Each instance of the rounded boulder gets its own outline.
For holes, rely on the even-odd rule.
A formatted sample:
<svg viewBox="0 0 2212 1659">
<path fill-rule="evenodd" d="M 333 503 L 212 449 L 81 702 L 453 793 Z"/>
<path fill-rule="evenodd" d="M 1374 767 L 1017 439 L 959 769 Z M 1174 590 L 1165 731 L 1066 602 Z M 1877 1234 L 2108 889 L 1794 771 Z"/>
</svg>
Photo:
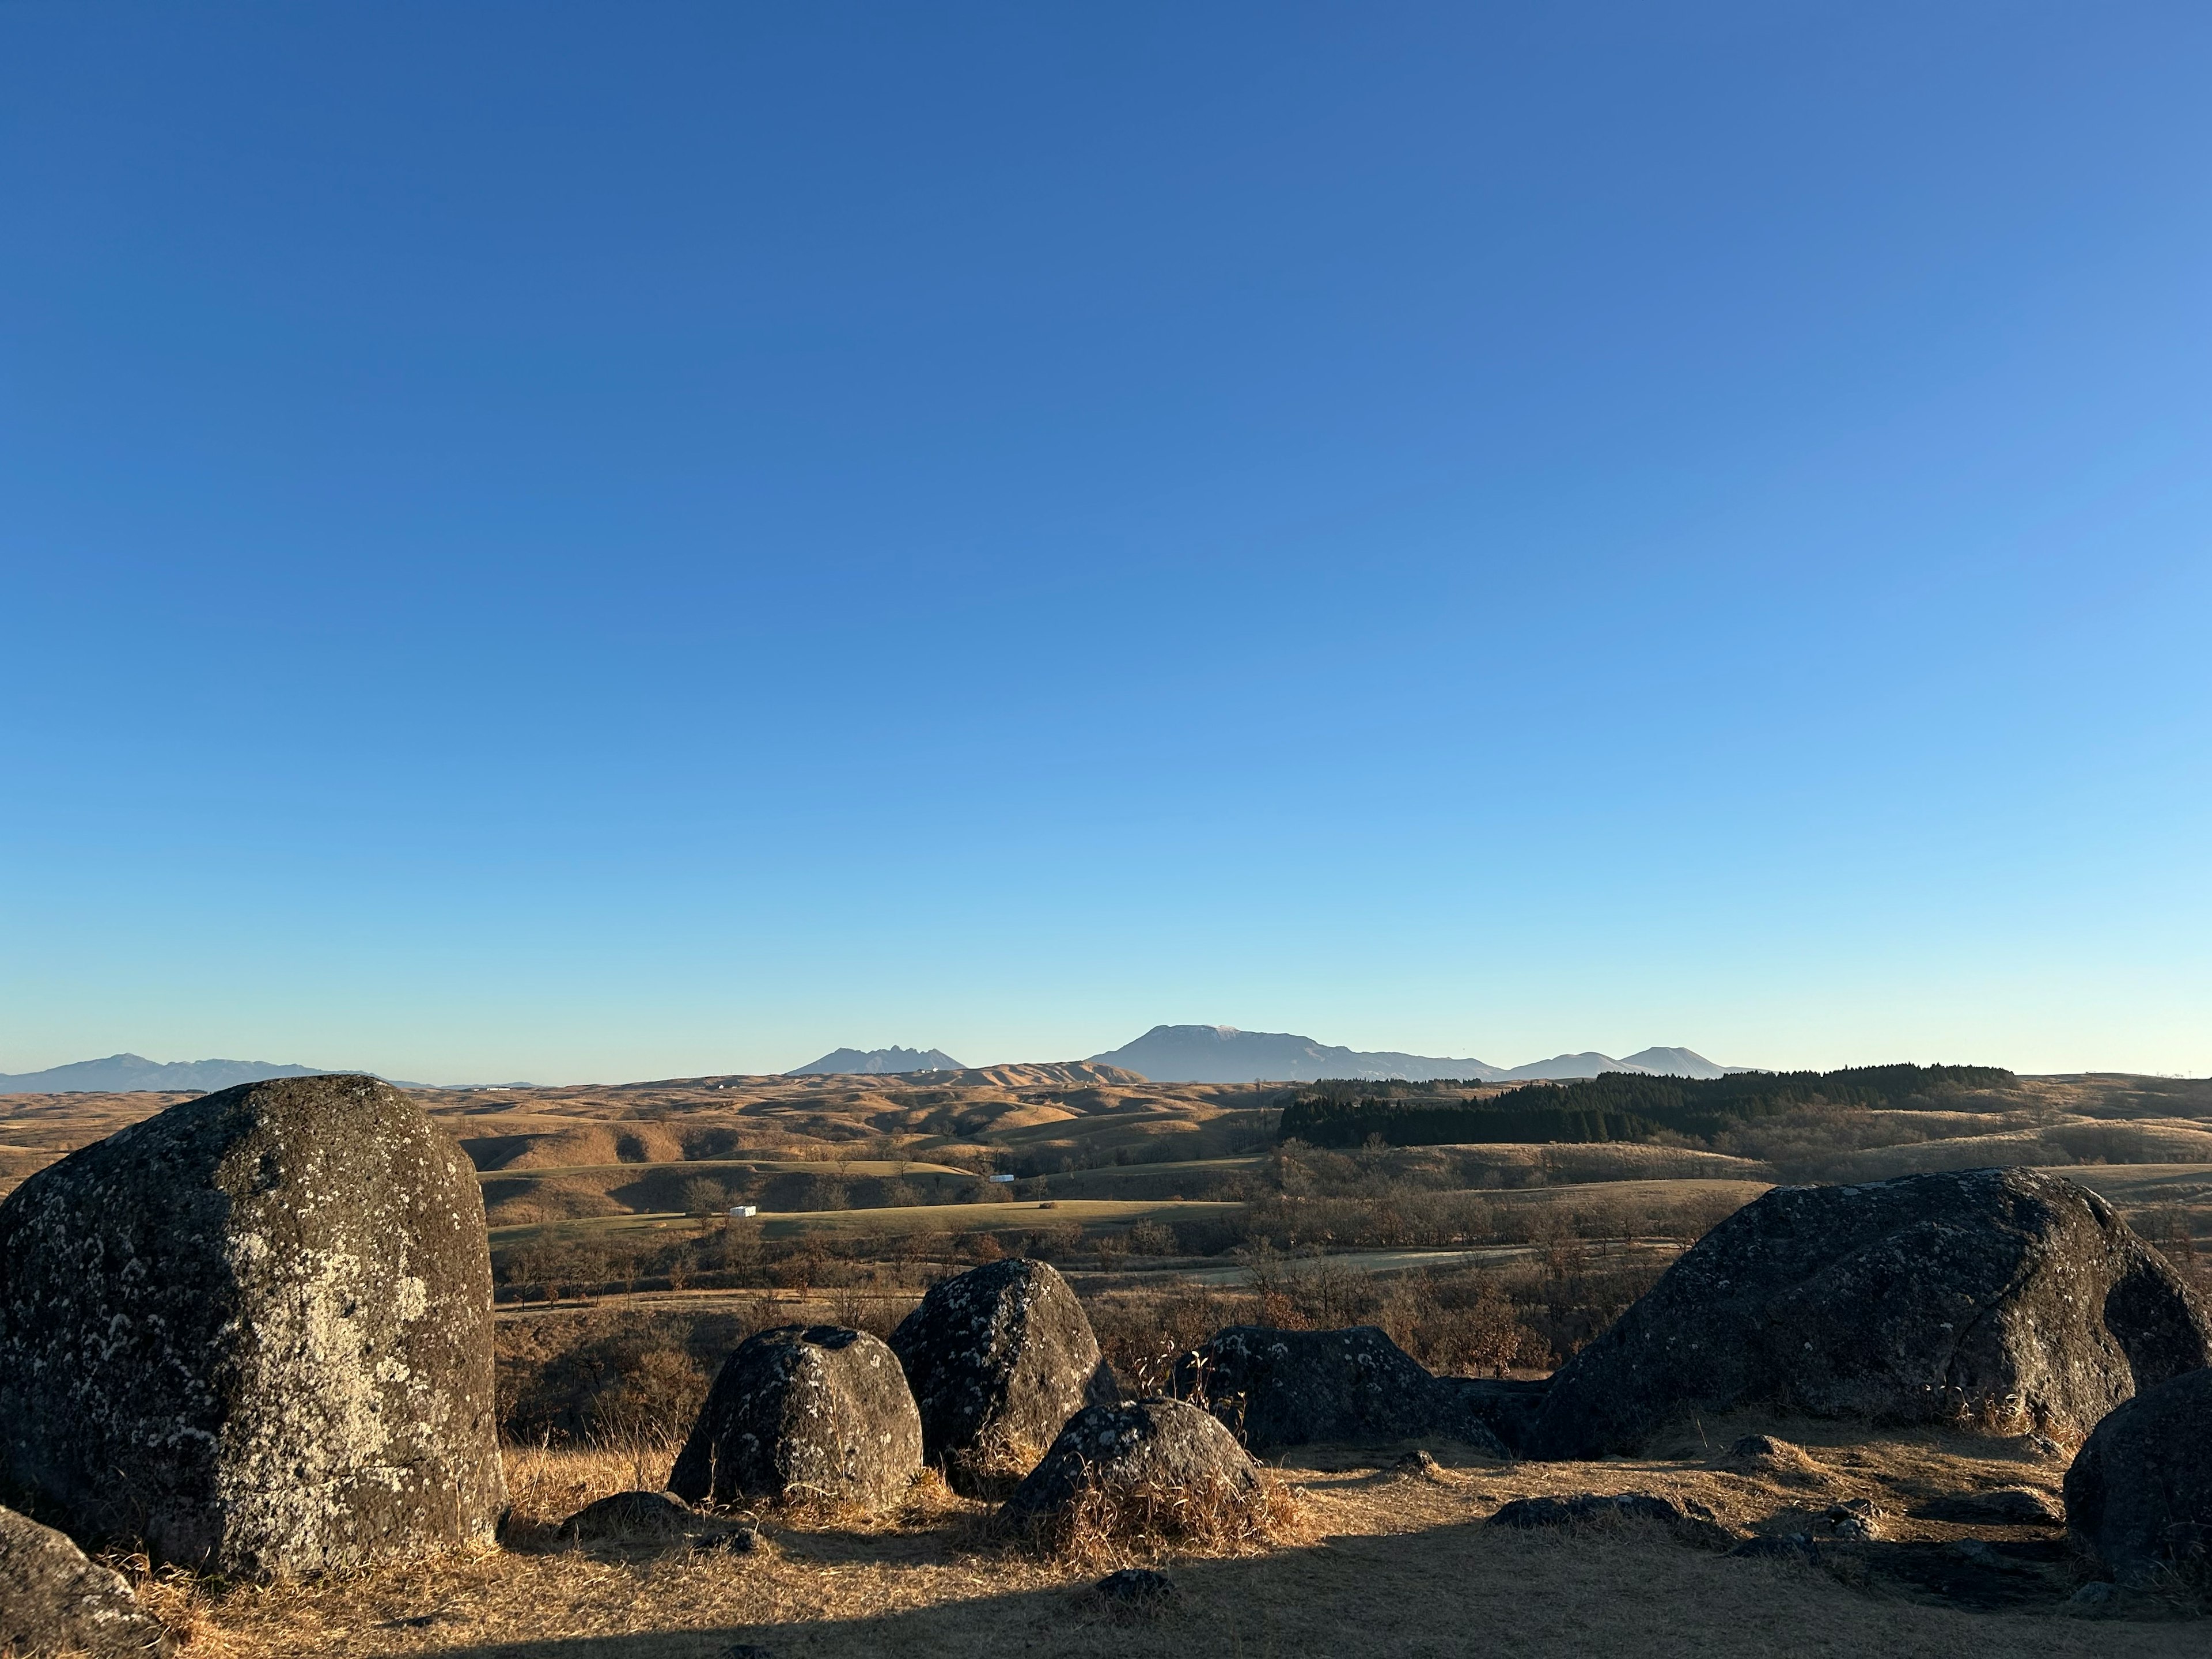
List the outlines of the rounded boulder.
<svg viewBox="0 0 2212 1659">
<path fill-rule="evenodd" d="M 2174 1565 L 2203 1568 L 2212 1555 L 2212 1370 L 2198 1370 L 2148 1390 L 2112 1411 L 2090 1434 L 2067 1473 L 2063 1491 L 2069 1540 L 2124 1584 L 2150 1578 Z"/>
<path fill-rule="evenodd" d="M 1064 1516 L 1093 1492 L 1121 1498 L 1144 1491 L 1237 1501 L 1257 1499 L 1263 1489 L 1257 1468 L 1234 1436 L 1212 1415 L 1185 1401 L 1149 1397 L 1128 1404 L 1089 1406 L 1069 1420 L 1035 1469 L 1027 1476 L 1000 1510 L 1004 1520 L 1024 1527 Z"/>
<path fill-rule="evenodd" d="M 1378 1326 L 1317 1331 L 1242 1326 L 1224 1328 L 1177 1364 L 1173 1389 L 1179 1396 L 1200 1401 L 1240 1431 L 1246 1444 L 1262 1455 L 1284 1448 L 1317 1443 L 1389 1440 L 1432 1436 L 1456 1439 L 1498 1455 L 1505 1449 L 1480 1414 L 1479 1386 L 1465 1379 L 1437 1377 L 1395 1344 Z"/>
<path fill-rule="evenodd" d="M 1522 1451 L 1536 1458 L 1583 1458 L 1636 1450 L 1653 1431 L 1687 1413 L 1765 1404 L 1814 1415 L 1894 1423 L 1936 1422 L 2015 1431 L 2022 1423 L 2086 1430 L 2130 1395 L 2212 1361 L 2212 1322 L 2172 1267 L 2092 1192 L 2038 1170 L 1948 1171 L 1853 1186 L 1777 1188 L 1722 1222 L 1668 1268 L 1654 1288 L 1554 1376 Z"/>
<path fill-rule="evenodd" d="M 170 1638 L 162 1624 L 143 1610 L 121 1575 L 93 1562 L 66 1536 L 6 1509 L 0 1509 L 0 1652 L 27 1659 L 67 1655 L 96 1659 L 137 1659 L 169 1651 Z"/>
<path fill-rule="evenodd" d="M 1045 1262 L 1016 1259 L 991 1263 L 936 1285 L 890 1338 L 913 1390 L 921 1417 L 925 1458 L 948 1465 L 957 1479 L 968 1469 L 1008 1468 L 1025 1474 L 1077 1410 L 1119 1399 L 1119 1390 L 1079 1302 L 1058 1271 Z"/>
<path fill-rule="evenodd" d="M 671 1474 L 667 1489 L 689 1503 L 726 1504 L 741 1500 L 812 1501 L 875 1511 L 900 1501 L 921 1468 L 922 1425 L 897 1356 L 878 1337 L 843 1328 L 791 1326 L 760 1332 L 726 1358 Z"/>
<path fill-rule="evenodd" d="M 0 1436 L 8 1479 L 79 1538 L 143 1544 L 155 1558 L 244 1578 L 348 1569 L 382 1556 L 490 1540 L 505 1500 L 494 1409 L 490 1273 L 481 1194 L 470 1162 L 405 1096 L 374 1078 L 334 1074 L 256 1083 L 177 1104 L 33 1175 L 0 1207 Z"/>
</svg>

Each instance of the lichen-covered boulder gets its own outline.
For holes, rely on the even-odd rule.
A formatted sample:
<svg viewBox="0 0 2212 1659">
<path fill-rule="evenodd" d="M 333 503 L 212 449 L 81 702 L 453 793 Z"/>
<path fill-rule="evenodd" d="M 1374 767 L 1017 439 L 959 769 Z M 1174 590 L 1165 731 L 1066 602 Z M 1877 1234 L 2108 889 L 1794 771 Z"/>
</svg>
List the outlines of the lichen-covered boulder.
<svg viewBox="0 0 2212 1659">
<path fill-rule="evenodd" d="M 1484 1402 L 1469 1380 L 1436 1377 L 1374 1326 L 1316 1332 L 1242 1326 L 1224 1328 L 1178 1364 L 1173 1383 L 1177 1396 L 1202 1402 L 1259 1453 L 1320 1442 L 1391 1440 L 1429 1437 L 1455 1439 L 1501 1456 L 1505 1448 L 1484 1419 Z"/>
<path fill-rule="evenodd" d="M 2212 1557 L 2212 1370 L 2200 1369 L 2145 1391 L 2109 1413 L 2089 1436 L 2068 1471 L 2063 1487 L 2065 1518 L 2071 1540 L 2124 1583 L 2136 1583 L 2177 1565 L 2204 1569 Z"/>
<path fill-rule="evenodd" d="M 1025 1474 L 1078 1409 L 1119 1399 L 1119 1390 L 1077 1297 L 1049 1263 L 1019 1259 L 991 1263 L 934 1285 L 889 1340 L 908 1378 L 921 1416 L 925 1458 L 945 1464 L 957 1486 L 970 1470 L 1005 1468 Z"/>
<path fill-rule="evenodd" d="M 1025 1478 L 1001 1510 L 1002 1519 L 1018 1527 L 1033 1527 L 1062 1518 L 1090 1492 L 1127 1502 L 1153 1495 L 1212 1506 L 1257 1500 L 1263 1492 L 1259 1473 L 1247 1452 L 1219 1421 L 1192 1404 L 1164 1398 L 1147 1398 L 1134 1402 L 1088 1407 L 1069 1420 L 1036 1468 Z"/>
<path fill-rule="evenodd" d="M 2015 1428 L 2022 1422 L 2085 1430 L 2135 1393 L 2212 1362 L 2212 1322 L 2171 1267 L 2093 1193 L 2041 1170 L 2012 1169 L 1936 1173 L 1856 1186 L 1775 1188 L 1721 1223 L 1668 1269 L 1653 1290 L 1555 1375 L 1522 1452 L 1540 1458 L 1582 1458 L 1634 1450 L 1661 1425 L 1687 1413 L 1761 1404 L 1822 1416 Z"/>
<path fill-rule="evenodd" d="M 668 1489 L 688 1502 L 724 1504 L 746 1499 L 817 1502 L 875 1511 L 897 1504 L 921 1469 L 921 1425 L 914 1399 L 896 1357 L 882 1340 L 865 1333 L 841 1328 L 788 1326 L 761 1332 L 739 1346 L 724 1363 L 669 1478 Z"/>
<path fill-rule="evenodd" d="M 471 1163 L 408 1097 L 372 1077 L 337 1074 L 254 1083 L 178 1104 L 33 1175 L 0 1207 L 0 1438 L 8 1479 L 81 1539 L 142 1540 L 156 1558 L 241 1577 L 352 1568 L 380 1556 L 490 1539 L 505 1502 L 493 1392 L 490 1273 L 481 1194 Z"/>
<path fill-rule="evenodd" d="M 46 1659 L 46 1656 L 87 1656 L 90 1659 L 135 1659 L 169 1651 L 169 1635 L 160 1622 L 139 1607 L 128 1584 L 113 1571 L 91 1562 L 69 1538 L 10 1510 L 0 1508 L 0 1652 L 20 1659 Z"/>
</svg>

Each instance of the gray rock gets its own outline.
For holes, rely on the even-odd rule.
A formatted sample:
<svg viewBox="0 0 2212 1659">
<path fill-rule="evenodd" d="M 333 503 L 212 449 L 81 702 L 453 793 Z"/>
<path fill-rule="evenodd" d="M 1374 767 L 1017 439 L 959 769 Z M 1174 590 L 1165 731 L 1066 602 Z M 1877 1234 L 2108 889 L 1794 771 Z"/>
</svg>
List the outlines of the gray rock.
<svg viewBox="0 0 2212 1659">
<path fill-rule="evenodd" d="M 1840 1541 L 1864 1542 L 1880 1540 L 1887 1535 L 1889 1515 L 1869 1499 L 1859 1497 L 1830 1505 L 1823 1516 L 1833 1538 Z"/>
<path fill-rule="evenodd" d="M 352 1568 L 381 1555 L 490 1539 L 505 1500 L 494 1414 L 489 1267 L 480 1191 L 469 1160 L 400 1092 L 369 1077 L 331 1075 L 256 1083 L 178 1104 L 33 1175 L 0 1207 L 0 1435 L 7 1477 L 81 1538 L 143 1543 L 156 1558 L 248 1578 Z"/>
<path fill-rule="evenodd" d="M 585 1541 L 635 1539 L 671 1540 L 685 1535 L 706 1519 L 665 1494 L 638 1490 L 617 1493 L 598 1500 L 564 1519 L 556 1528 L 556 1537 L 564 1540 Z"/>
<path fill-rule="evenodd" d="M 1224 1426 L 1194 1405 L 1168 1399 L 1150 1398 L 1130 1403 L 1088 1407 L 1069 1420 L 1044 1457 L 1002 1507 L 1001 1517 L 1018 1527 L 1066 1515 L 1092 1490 L 1126 1491 L 1142 1486 L 1170 1488 L 1235 1499 L 1260 1495 L 1261 1482 L 1251 1459 Z"/>
<path fill-rule="evenodd" d="M 2069 1539 L 2126 1585 L 2144 1581 L 2178 1564 L 2203 1567 L 2212 1553 L 2212 1370 L 2197 1370 L 2148 1390 L 2108 1414 L 2083 1444 L 2066 1474 L 2063 1491 Z"/>
<path fill-rule="evenodd" d="M 1796 1443 L 1766 1434 L 1750 1434 L 1739 1437 L 1718 1462 L 1722 1468 L 1792 1486 L 1816 1486 L 1831 1478 L 1833 1472 Z"/>
<path fill-rule="evenodd" d="M 1686 1518 L 1680 1508 L 1669 1499 L 1647 1493 L 1629 1492 L 1618 1494 L 1583 1493 L 1562 1497 L 1541 1496 L 1510 1500 L 1492 1514 L 1487 1524 L 1523 1529 L 1607 1523 L 1638 1519 L 1672 1526 Z"/>
<path fill-rule="evenodd" d="M 744 1499 L 811 1500 L 873 1511 L 890 1507 L 902 1498 L 921 1467 L 921 1429 L 915 1401 L 896 1355 L 878 1338 L 843 1328 L 788 1326 L 760 1332 L 726 1358 L 669 1478 L 668 1490 L 688 1502 L 724 1504 Z"/>
<path fill-rule="evenodd" d="M 1765 1404 L 1826 1416 L 1896 1422 L 1997 1423 L 2025 1416 L 2041 1424 L 2088 1426 L 2133 1393 L 2212 1361 L 2212 1322 L 2169 1265 L 2093 1193 L 2037 1170 L 1995 1170 L 1923 1175 L 1860 1186 L 1776 1188 L 1723 1221 L 1670 1267 L 1652 1291 L 1557 1373 L 1524 1452 L 1542 1458 L 1585 1458 L 1638 1449 L 1651 1431 L 1686 1413 Z"/>
<path fill-rule="evenodd" d="M 971 1485 L 970 1474 L 1003 1468 L 1026 1474 L 1072 1415 L 1087 1405 L 1115 1401 L 1121 1393 L 1079 1303 L 1057 1270 L 1047 1263 L 1018 1259 L 988 1264 L 935 1285 L 890 1338 L 913 1390 L 922 1425 L 924 1456 L 945 1465 L 957 1487 Z"/>
<path fill-rule="evenodd" d="M 171 1644 L 161 1623 L 141 1609 L 128 1585 L 118 1573 L 91 1562 L 68 1537 L 6 1509 L 0 1509 L 0 1652 L 27 1659 L 67 1654 L 107 1659 L 166 1653 Z"/>
<path fill-rule="evenodd" d="M 1915 1512 L 1926 1518 L 1963 1523 L 1992 1523 L 2011 1525 L 2063 1526 L 2066 1518 L 2063 1506 L 2046 1493 L 2024 1487 L 2011 1487 L 1978 1492 L 1959 1494 L 1931 1501 Z"/>
<path fill-rule="evenodd" d="M 1255 1327 L 1227 1327 L 1178 1365 L 1173 1386 L 1178 1397 L 1200 1401 L 1258 1453 L 1319 1442 L 1390 1440 L 1434 1436 L 1458 1440 L 1500 1456 L 1506 1449 L 1482 1417 L 1476 1395 L 1458 1379 L 1436 1377 L 1395 1344 L 1379 1327 L 1364 1326 L 1331 1331 L 1297 1331 Z"/>
<path fill-rule="evenodd" d="M 1632 1520 L 1662 1525 L 1684 1541 L 1725 1550 L 1736 1541 L 1735 1535 L 1717 1522 L 1711 1510 L 1698 1504 L 1682 1504 L 1655 1494 L 1634 1492 L 1617 1494 L 1580 1493 L 1562 1497 L 1535 1497 L 1509 1501 L 1492 1514 L 1487 1524 L 1521 1529 L 1614 1525 Z"/>
</svg>

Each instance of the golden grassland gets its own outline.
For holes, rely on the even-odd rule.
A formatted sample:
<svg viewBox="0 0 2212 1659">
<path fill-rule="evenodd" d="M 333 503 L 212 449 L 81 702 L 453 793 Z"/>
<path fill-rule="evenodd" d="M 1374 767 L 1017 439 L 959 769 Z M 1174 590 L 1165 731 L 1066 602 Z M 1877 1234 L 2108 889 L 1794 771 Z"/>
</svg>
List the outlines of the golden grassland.
<svg viewBox="0 0 2212 1659">
<path fill-rule="evenodd" d="M 2051 1529 L 1953 1525 L 1913 1515 L 1940 1495 L 2021 1486 L 2054 1491 L 2064 1463 L 2017 1443 L 1927 1432 L 1874 1437 L 1833 1426 L 1743 1415 L 1691 1426 L 1650 1457 L 1585 1464 L 1501 1463 L 1430 1442 L 1440 1467 L 1427 1474 L 1394 1468 L 1405 1447 L 1311 1449 L 1277 1471 L 1290 1506 L 1274 1540 L 1181 1553 L 1136 1540 L 1114 1556 L 1050 1557 L 994 1532 L 988 1510 L 925 1480 L 902 1510 L 875 1519 L 762 1517 L 764 1547 L 749 1555 L 696 1550 L 684 1544 L 559 1545 L 552 1523 L 593 1498 L 659 1481 L 668 1449 L 515 1449 L 508 1463 L 515 1515 L 507 1548 L 402 1565 L 330 1583 L 167 1589 L 167 1610 L 193 1632 L 188 1652 L 210 1656 L 435 1655 L 471 1659 L 703 1659 L 744 1643 L 780 1656 L 1170 1655 L 1194 1647 L 1239 1655 L 1692 1654 L 1725 1656 L 2006 1653 L 2143 1656 L 2203 1652 L 2203 1624 L 2161 1621 L 2156 1603 L 2125 1620 L 2075 1617 L 2063 1564 L 1992 1576 L 1985 1608 L 1961 1606 L 1911 1575 L 1948 1560 L 1954 1540 L 2050 1540 Z M 1523 1496 L 1635 1490 L 1702 1504 L 1731 1526 L 1765 1534 L 1813 1530 L 1828 1504 L 1863 1497 L 1884 1511 L 1899 1572 L 1872 1556 L 1829 1568 L 1727 1558 L 1644 1525 L 1524 1534 L 1481 1524 L 1506 1500 Z M 1180 1588 L 1164 1608 L 1135 1613 L 1103 1604 L 1088 1588 L 1106 1565 L 1164 1566 Z M 1753 1430 L 1788 1434 L 1808 1452 L 1802 1474 L 1744 1473 L 1725 1449 Z"/>
<path fill-rule="evenodd" d="M 1437 1443 L 1434 1476 L 1399 1473 L 1396 1448 L 1314 1449 L 1278 1471 L 1291 1507 L 1267 1530 L 1203 1551 L 1137 1540 L 1117 1558 L 1170 1568 L 1179 1597 L 1141 1614 L 1103 1605 L 1087 1588 L 1112 1554 L 1097 1539 L 1067 1559 L 996 1535 L 986 1509 L 926 1481 L 897 1514 L 873 1519 L 763 1516 L 766 1547 L 749 1555 L 652 1546 L 558 1546 L 552 1524 L 598 1495 L 660 1484 L 670 1446 L 510 1448 L 514 1516 L 505 1548 L 403 1565 L 328 1583 L 223 1587 L 154 1574 L 145 1593 L 190 1636 L 188 1656 L 441 1655 L 450 1659 L 701 1659 L 747 1644 L 776 1655 L 1180 1654 L 1197 1644 L 1231 1654 L 1959 1654 L 2146 1655 L 2203 1651 L 2203 1624 L 2083 1618 L 2067 1612 L 2068 1569 L 2051 1561 L 1946 1595 L 1925 1579 L 1967 1571 L 1944 1553 L 1958 1536 L 2032 1542 L 2019 1528 L 1956 1527 L 1915 1515 L 1933 1496 L 2021 1484 L 2054 1491 L 2065 1465 L 2017 1443 L 1743 1419 L 1692 1425 L 1646 1458 L 1576 1465 L 1494 1463 Z M 1343 1323 L 1331 1274 L 1407 1273 L 1453 1256 L 1484 1267 L 1519 1261 L 1554 1285 L 1662 1261 L 1691 1234 L 1640 1226 L 1668 1212 L 1714 1218 L 1779 1179 L 1866 1179 L 1919 1169 L 2023 1161 L 2058 1168 L 2170 1238 L 2212 1227 L 2212 1084 L 2138 1078 L 2037 1079 L 1953 1112 L 1810 1111 L 1715 1148 L 1653 1145 L 1423 1147 L 1336 1156 L 1338 1185 L 1291 1191 L 1329 1160 L 1267 1172 L 1275 1090 L 1153 1085 L 1099 1067 L 1032 1067 L 918 1079 L 705 1079 L 607 1088 L 418 1091 L 427 1110 L 467 1149 L 484 1182 L 495 1249 L 698 1237 L 703 1224 L 672 1208 L 692 1180 L 793 1194 L 820 1206 L 775 1210 L 752 1224 L 765 1276 L 791 1253 L 836 1247 L 844 1277 L 641 1294 L 639 1310 L 758 1302 L 763 1319 L 823 1303 L 844 1323 L 896 1310 L 920 1280 L 1006 1234 L 1199 1234 L 1272 1205 L 1274 1217 L 1465 1195 L 1494 1226 L 1480 1249 L 1345 1249 L 1311 1268 L 1314 1316 Z M 1866 1497 L 1892 1514 L 1891 1554 L 1825 1568 L 1724 1558 L 1646 1527 L 1520 1534 L 1482 1524 L 1512 1497 L 1632 1489 L 1693 1500 L 1753 1532 L 1807 1531 L 1830 1503 Z M 126 1094 L 0 1098 L 0 1193 L 51 1160 L 184 1097 Z M 1099 1319 L 1180 1278 L 1189 1318 L 1214 1317 L 1221 1286 L 1255 1278 L 1246 1256 L 1113 1255 L 1084 1291 Z M 1753 1427 L 1805 1443 L 1812 1462 L 1796 1480 L 1733 1465 L 1727 1447 Z M 670 1397 L 641 1393 L 665 1431 L 704 1381 L 687 1369 Z M 506 1306 L 509 1320 L 612 1318 L 605 1309 Z M 1012 1163 L 1032 1171 L 1018 1196 L 987 1189 L 979 1174 Z M 876 1238 L 906 1272 L 860 1263 Z M 538 1326 L 502 1323 L 527 1346 Z"/>
</svg>

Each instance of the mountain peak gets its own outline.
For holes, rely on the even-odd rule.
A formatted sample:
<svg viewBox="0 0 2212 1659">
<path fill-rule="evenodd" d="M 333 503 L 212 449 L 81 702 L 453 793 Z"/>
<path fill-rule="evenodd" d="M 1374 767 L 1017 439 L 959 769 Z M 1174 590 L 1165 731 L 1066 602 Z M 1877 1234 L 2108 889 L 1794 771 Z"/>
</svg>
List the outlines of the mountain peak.
<svg viewBox="0 0 2212 1659">
<path fill-rule="evenodd" d="M 915 1073 L 963 1070 L 963 1064 L 939 1049 L 921 1050 L 891 1047 L 867 1051 L 843 1047 L 784 1074 L 792 1076 L 828 1074 L 892 1075 Z"/>
</svg>

